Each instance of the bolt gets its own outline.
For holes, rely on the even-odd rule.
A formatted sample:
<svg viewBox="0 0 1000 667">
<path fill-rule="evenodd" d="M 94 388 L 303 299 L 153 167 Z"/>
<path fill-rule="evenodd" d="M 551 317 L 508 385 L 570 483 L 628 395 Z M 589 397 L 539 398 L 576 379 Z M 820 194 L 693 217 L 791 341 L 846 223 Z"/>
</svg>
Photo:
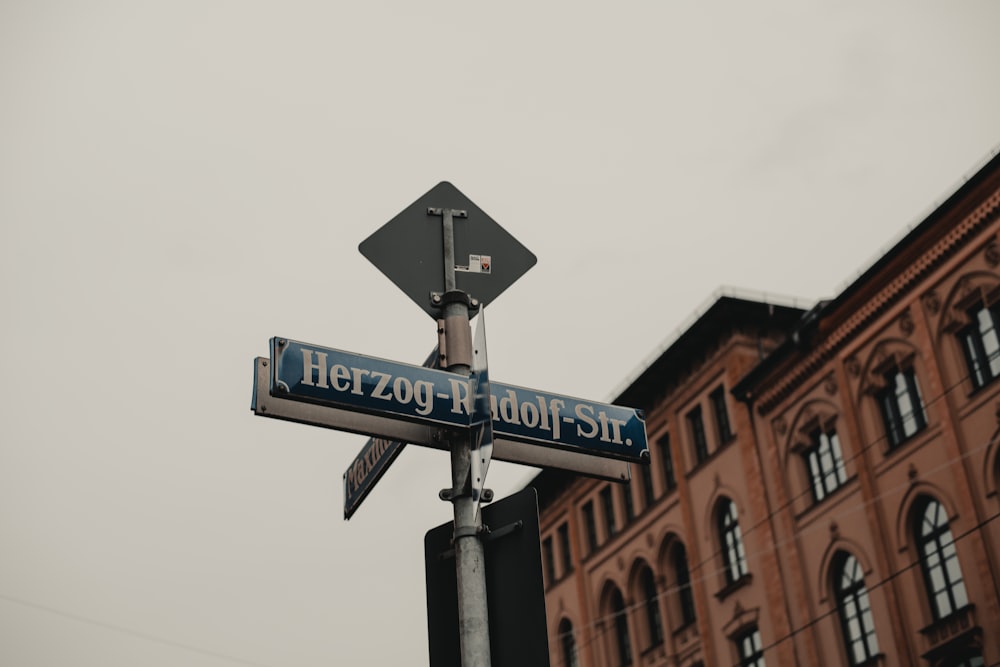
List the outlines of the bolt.
<svg viewBox="0 0 1000 667">
<path fill-rule="evenodd" d="M 437 294 L 433 294 L 435 295 L 432 295 L 432 302 L 436 303 L 440 303 L 441 301 L 441 296 Z"/>
<path fill-rule="evenodd" d="M 479 303 L 478 299 L 474 298 L 471 299 L 471 304 L 473 308 L 474 308 L 478 307 Z"/>
<path fill-rule="evenodd" d="M 280 346 L 284 346 L 287 344 L 287 340 L 283 339 L 279 339 L 278 341 L 278 345 Z"/>
<path fill-rule="evenodd" d="M 262 363 L 263 366 L 266 367 L 268 366 L 268 361 L 266 360 L 265 359 Z"/>
<path fill-rule="evenodd" d="M 260 412 L 266 412 L 266 406 L 262 404 L 259 408 Z"/>
</svg>

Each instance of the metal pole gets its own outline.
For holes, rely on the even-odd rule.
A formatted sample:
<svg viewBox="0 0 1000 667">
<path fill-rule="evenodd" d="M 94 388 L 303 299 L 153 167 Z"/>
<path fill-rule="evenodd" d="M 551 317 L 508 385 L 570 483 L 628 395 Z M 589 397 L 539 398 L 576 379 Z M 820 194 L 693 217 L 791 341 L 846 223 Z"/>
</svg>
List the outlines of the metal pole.
<svg viewBox="0 0 1000 667">
<path fill-rule="evenodd" d="M 469 434 L 453 434 L 450 442 L 452 483 L 451 497 L 454 513 L 454 544 L 456 563 L 460 649 L 462 667 L 490 667 L 491 663 L 488 613 L 486 593 L 484 548 L 480 537 L 482 524 L 471 495 L 471 443 Z M 472 338 L 469 320 L 469 296 L 456 290 L 453 215 L 464 217 L 464 212 L 446 209 L 434 209 L 428 213 L 442 215 L 446 293 L 443 299 L 444 338 L 446 342 L 446 370 L 468 377 L 471 373 Z"/>
</svg>

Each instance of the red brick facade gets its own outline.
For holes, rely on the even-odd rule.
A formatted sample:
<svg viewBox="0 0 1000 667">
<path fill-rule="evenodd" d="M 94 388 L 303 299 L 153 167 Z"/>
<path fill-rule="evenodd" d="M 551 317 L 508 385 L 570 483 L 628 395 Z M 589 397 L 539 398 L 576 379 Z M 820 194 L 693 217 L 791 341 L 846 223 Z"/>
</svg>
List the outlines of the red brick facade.
<svg viewBox="0 0 1000 667">
<path fill-rule="evenodd" d="M 545 470 L 531 482 L 539 491 L 551 664 L 600 666 L 790 665 L 967 666 L 1000 664 L 1000 165 L 996 156 L 841 294 L 806 311 L 754 299 L 723 295 L 615 400 L 645 410 L 652 457 L 649 468 L 634 467 L 631 484 L 622 485 Z"/>
</svg>

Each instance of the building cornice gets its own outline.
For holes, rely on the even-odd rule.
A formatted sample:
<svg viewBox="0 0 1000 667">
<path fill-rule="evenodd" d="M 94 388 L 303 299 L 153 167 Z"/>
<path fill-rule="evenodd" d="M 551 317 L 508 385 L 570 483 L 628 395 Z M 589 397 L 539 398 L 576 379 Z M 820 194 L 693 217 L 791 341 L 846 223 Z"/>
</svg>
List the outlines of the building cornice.
<svg viewBox="0 0 1000 667">
<path fill-rule="evenodd" d="M 848 343 L 868 324 L 898 302 L 913 289 L 915 285 L 959 250 L 977 233 L 996 217 L 1000 207 L 1000 190 L 997 190 L 886 285 L 863 303 L 857 310 L 822 339 L 813 350 L 792 364 L 774 385 L 761 393 L 757 398 L 757 408 L 760 414 L 767 414 Z M 834 302 L 833 307 L 844 305 Z"/>
</svg>

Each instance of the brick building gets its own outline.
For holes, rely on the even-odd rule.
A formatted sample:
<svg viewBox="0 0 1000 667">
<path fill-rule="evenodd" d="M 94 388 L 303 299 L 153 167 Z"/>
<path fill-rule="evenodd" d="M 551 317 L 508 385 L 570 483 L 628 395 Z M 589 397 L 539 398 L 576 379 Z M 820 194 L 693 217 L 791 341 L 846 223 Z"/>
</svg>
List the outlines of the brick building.
<svg viewBox="0 0 1000 667">
<path fill-rule="evenodd" d="M 1000 373 L 1000 156 L 996 156 L 838 296 L 807 309 L 736 295 L 721 295 L 614 400 L 646 411 L 652 465 L 633 467 L 632 483 L 621 485 L 545 469 L 530 484 L 538 489 L 551 664 L 578 667 L 740 665 L 970 666 L 1000 664 Z"/>
</svg>

